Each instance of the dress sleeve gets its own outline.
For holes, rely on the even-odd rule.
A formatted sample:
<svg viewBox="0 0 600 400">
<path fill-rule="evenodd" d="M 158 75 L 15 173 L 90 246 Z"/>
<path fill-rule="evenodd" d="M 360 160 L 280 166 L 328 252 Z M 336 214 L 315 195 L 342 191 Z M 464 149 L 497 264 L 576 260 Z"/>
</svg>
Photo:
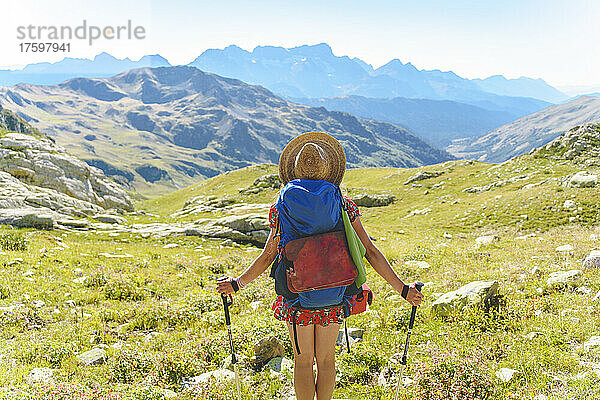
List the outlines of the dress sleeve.
<svg viewBox="0 0 600 400">
<path fill-rule="evenodd" d="M 277 229 L 278 219 L 278 211 L 276 208 L 275 204 L 273 204 L 270 209 L 269 211 L 269 215 L 268 220 L 269 218 L 269 224 L 270 228 L 275 229 Z"/>
<path fill-rule="evenodd" d="M 347 211 L 350 222 L 354 222 L 354 221 L 357 217 L 361 216 L 361 214 L 357 205 L 349 198 L 345 196 L 344 197 L 344 201 L 343 206 L 346 211 Z"/>
</svg>

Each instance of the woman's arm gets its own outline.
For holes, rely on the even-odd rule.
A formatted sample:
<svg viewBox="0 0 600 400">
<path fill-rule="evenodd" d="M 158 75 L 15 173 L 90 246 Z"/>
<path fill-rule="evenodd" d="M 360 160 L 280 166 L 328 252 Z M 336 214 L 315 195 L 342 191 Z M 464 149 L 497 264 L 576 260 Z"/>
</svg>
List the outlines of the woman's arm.
<svg viewBox="0 0 600 400">
<path fill-rule="evenodd" d="M 373 243 L 363 227 L 359 217 L 358 216 L 352 223 L 352 225 L 360 239 L 366 250 L 365 257 L 373 267 L 377 273 L 385 279 L 397 292 L 401 293 L 405 284 L 398 276 L 392 268 L 388 261 L 378 248 Z M 421 303 L 423 296 L 414 286 L 414 284 L 410 284 L 408 294 L 406 300 L 412 305 L 418 305 Z"/>
<path fill-rule="evenodd" d="M 237 279 L 240 286 L 244 286 L 250 283 L 265 271 L 273 262 L 278 252 L 279 236 L 276 236 L 275 229 L 271 228 L 266 244 L 261 253 L 253 262 Z M 230 294 L 234 292 L 231 282 L 232 278 L 218 282 L 217 289 L 220 293 L 226 295 Z"/>
</svg>

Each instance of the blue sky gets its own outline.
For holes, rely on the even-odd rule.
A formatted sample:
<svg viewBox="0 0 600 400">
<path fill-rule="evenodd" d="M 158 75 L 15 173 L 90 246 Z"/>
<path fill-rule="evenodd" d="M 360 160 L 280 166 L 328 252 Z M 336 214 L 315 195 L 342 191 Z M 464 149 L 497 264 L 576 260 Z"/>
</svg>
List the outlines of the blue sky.
<svg viewBox="0 0 600 400">
<path fill-rule="evenodd" d="M 258 45 L 277 45 L 287 47 L 325 42 L 331 45 L 335 54 L 361 58 L 377 67 L 394 58 L 413 63 L 417 68 L 451 70 L 471 79 L 500 73 L 508 77 L 526 76 L 544 79 L 554 85 L 600 85 L 600 0 L 558 0 L 444 1 L 435 0 L 407 1 L 372 0 L 368 1 L 233 1 L 135 0 L 77 1 L 58 0 L 46 1 L 22 0 L 11 2 L 4 6 L 9 16 L 0 27 L 0 68 L 20 66 L 34 62 L 60 60 L 65 54 L 24 54 L 19 51 L 15 28 L 20 25 L 78 25 L 83 19 L 98 26 L 123 24 L 129 19 L 146 28 L 147 38 L 142 41 L 115 41 L 99 40 L 92 46 L 78 42 L 73 44 L 71 57 L 91 57 L 104 50 L 118 57 L 138 58 L 145 54 L 159 53 L 175 64 L 186 64 L 207 48 L 222 48 L 232 43 L 249 50 Z"/>
</svg>

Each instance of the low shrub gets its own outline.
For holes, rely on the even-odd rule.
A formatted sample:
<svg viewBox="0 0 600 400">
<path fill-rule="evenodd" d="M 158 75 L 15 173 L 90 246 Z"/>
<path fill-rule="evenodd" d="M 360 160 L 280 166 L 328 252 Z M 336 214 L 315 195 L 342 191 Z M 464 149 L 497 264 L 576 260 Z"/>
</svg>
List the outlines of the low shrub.
<svg viewBox="0 0 600 400">
<path fill-rule="evenodd" d="M 448 353 L 436 356 L 427 362 L 417 362 L 413 390 L 416 398 L 423 400 L 481 400 L 492 399 L 495 393 L 494 384 L 487 371 L 476 358 L 462 357 Z"/>
<path fill-rule="evenodd" d="M 0 234 L 0 249 L 8 251 L 23 251 L 27 250 L 29 242 L 25 235 L 20 232 L 9 232 Z"/>
<path fill-rule="evenodd" d="M 109 358 L 108 367 L 108 379 L 113 382 L 128 383 L 140 382 L 144 378 L 152 371 L 153 365 L 152 359 L 145 353 L 140 350 L 128 349 L 124 349 L 117 352 Z"/>
<path fill-rule="evenodd" d="M 104 287 L 104 294 L 107 299 L 118 300 L 126 300 L 139 301 L 145 299 L 145 293 L 142 288 L 130 281 L 124 280 L 113 280 L 106 283 Z"/>
</svg>

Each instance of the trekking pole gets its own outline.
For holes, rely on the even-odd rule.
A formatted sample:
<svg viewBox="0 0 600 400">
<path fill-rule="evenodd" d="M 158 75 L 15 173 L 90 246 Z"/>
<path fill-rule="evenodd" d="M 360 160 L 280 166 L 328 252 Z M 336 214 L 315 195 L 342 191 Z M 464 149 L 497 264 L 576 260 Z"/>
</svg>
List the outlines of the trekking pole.
<svg viewBox="0 0 600 400">
<path fill-rule="evenodd" d="M 394 398 L 394 400 L 397 400 L 398 398 L 400 386 L 402 384 L 403 376 L 403 371 L 404 367 L 407 363 L 407 359 L 408 349 L 410 338 L 414 324 L 416 313 L 418 306 L 412 306 L 410 318 L 407 335 L 404 347 L 403 355 L 400 364 L 400 374 Z M 421 282 L 415 282 L 415 288 L 420 292 L 424 284 Z"/>
<path fill-rule="evenodd" d="M 238 400 L 241 400 L 241 392 L 239 374 L 237 366 L 237 359 L 235 354 L 232 336 L 231 322 L 230 318 L 229 307 L 233 304 L 233 300 L 231 295 L 227 296 L 225 295 L 221 295 L 224 307 L 225 317 L 228 333 L 231 352 L 232 360 L 232 364 L 234 368 L 235 377 L 235 381 L 237 389 L 238 396 Z"/>
</svg>

